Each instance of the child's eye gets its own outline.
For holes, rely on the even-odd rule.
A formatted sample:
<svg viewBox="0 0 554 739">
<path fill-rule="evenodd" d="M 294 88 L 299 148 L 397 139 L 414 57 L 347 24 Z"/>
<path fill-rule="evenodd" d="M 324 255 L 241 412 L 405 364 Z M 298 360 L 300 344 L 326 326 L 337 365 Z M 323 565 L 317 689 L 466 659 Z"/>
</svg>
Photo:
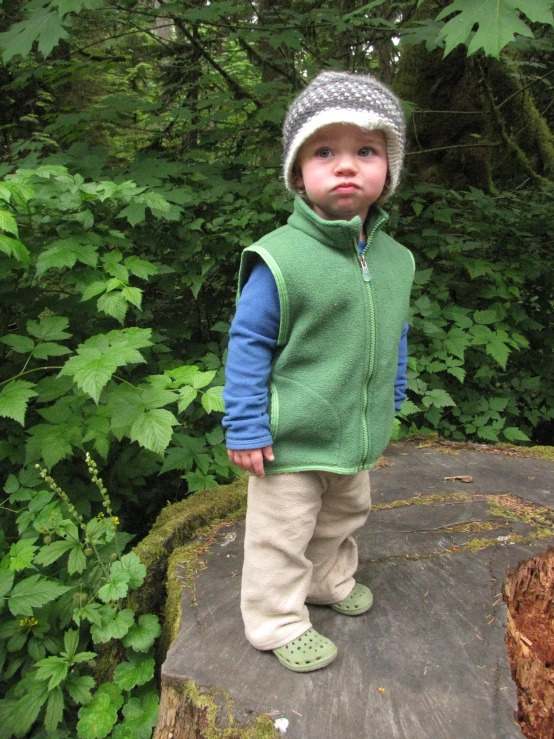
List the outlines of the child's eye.
<svg viewBox="0 0 554 739">
<path fill-rule="evenodd" d="M 373 151 L 371 147 L 364 147 L 359 150 L 359 156 L 364 157 L 368 157 L 372 155 Z"/>
<path fill-rule="evenodd" d="M 332 154 L 331 150 L 327 147 L 321 147 L 316 151 L 316 155 L 318 158 L 322 158 L 324 159 L 330 157 Z"/>
</svg>

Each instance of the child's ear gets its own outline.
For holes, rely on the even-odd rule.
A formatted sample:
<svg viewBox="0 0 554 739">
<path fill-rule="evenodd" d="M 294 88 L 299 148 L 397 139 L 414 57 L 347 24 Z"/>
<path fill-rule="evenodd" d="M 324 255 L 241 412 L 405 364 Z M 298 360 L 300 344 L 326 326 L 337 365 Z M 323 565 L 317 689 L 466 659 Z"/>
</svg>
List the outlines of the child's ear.
<svg viewBox="0 0 554 739">
<path fill-rule="evenodd" d="M 304 187 L 304 183 L 302 175 L 302 171 L 299 166 L 295 164 L 292 171 L 292 178 L 294 187 L 299 190 Z"/>
</svg>

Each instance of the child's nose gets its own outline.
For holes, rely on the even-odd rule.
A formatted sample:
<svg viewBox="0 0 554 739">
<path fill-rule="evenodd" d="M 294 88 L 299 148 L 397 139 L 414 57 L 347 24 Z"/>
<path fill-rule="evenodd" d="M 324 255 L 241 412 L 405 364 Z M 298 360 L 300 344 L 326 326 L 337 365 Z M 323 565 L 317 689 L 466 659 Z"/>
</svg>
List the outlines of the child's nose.
<svg viewBox="0 0 554 739">
<path fill-rule="evenodd" d="M 336 172 L 342 174 L 347 173 L 351 173 L 357 171 L 357 167 L 355 159 L 352 155 L 348 154 L 344 154 L 338 157 L 337 161 Z"/>
</svg>

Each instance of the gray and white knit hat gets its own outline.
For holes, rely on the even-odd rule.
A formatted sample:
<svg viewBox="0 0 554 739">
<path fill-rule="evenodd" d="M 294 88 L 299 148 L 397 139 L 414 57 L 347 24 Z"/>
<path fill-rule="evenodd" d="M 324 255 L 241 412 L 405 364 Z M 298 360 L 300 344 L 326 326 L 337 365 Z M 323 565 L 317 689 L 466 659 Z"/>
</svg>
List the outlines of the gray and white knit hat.
<svg viewBox="0 0 554 739">
<path fill-rule="evenodd" d="M 343 123 L 353 124 L 367 130 L 382 130 L 385 136 L 390 180 L 390 184 L 380 199 L 380 203 L 392 194 L 398 185 L 404 152 L 405 126 L 402 110 L 398 99 L 388 87 L 370 75 L 359 75 L 346 72 L 326 71 L 321 73 L 297 96 L 288 109 L 283 126 L 284 178 L 287 189 L 294 193 L 299 192 L 294 184 L 293 167 L 302 144 L 319 129 L 330 124 Z"/>
</svg>

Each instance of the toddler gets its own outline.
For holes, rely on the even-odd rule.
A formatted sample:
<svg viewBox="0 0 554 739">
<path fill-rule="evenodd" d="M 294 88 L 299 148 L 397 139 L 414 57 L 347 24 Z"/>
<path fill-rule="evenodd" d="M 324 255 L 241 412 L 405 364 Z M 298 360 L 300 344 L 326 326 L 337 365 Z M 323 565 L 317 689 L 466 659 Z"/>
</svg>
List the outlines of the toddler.
<svg viewBox="0 0 554 739">
<path fill-rule="evenodd" d="M 405 128 L 399 101 L 389 89 L 371 76 L 329 71 L 320 73 L 291 104 L 284 123 L 284 177 L 287 188 L 296 195 L 294 210 L 287 223 L 244 251 L 239 272 L 239 300 L 231 328 L 224 394 L 226 439 L 230 461 L 252 475 L 249 480 L 241 596 L 241 608 L 248 640 L 259 650 L 272 650 L 282 664 L 294 672 L 308 672 L 327 666 L 338 655 L 335 644 L 312 628 L 306 603 L 329 606 L 341 615 L 356 616 L 368 610 L 374 601 L 369 588 L 353 579 L 359 560 L 353 532 L 365 523 L 371 505 L 368 473 L 389 442 L 395 415 L 406 395 L 407 315 L 415 264 L 411 253 L 382 231 L 388 216 L 378 206 L 397 188 L 403 156 Z"/>
</svg>

